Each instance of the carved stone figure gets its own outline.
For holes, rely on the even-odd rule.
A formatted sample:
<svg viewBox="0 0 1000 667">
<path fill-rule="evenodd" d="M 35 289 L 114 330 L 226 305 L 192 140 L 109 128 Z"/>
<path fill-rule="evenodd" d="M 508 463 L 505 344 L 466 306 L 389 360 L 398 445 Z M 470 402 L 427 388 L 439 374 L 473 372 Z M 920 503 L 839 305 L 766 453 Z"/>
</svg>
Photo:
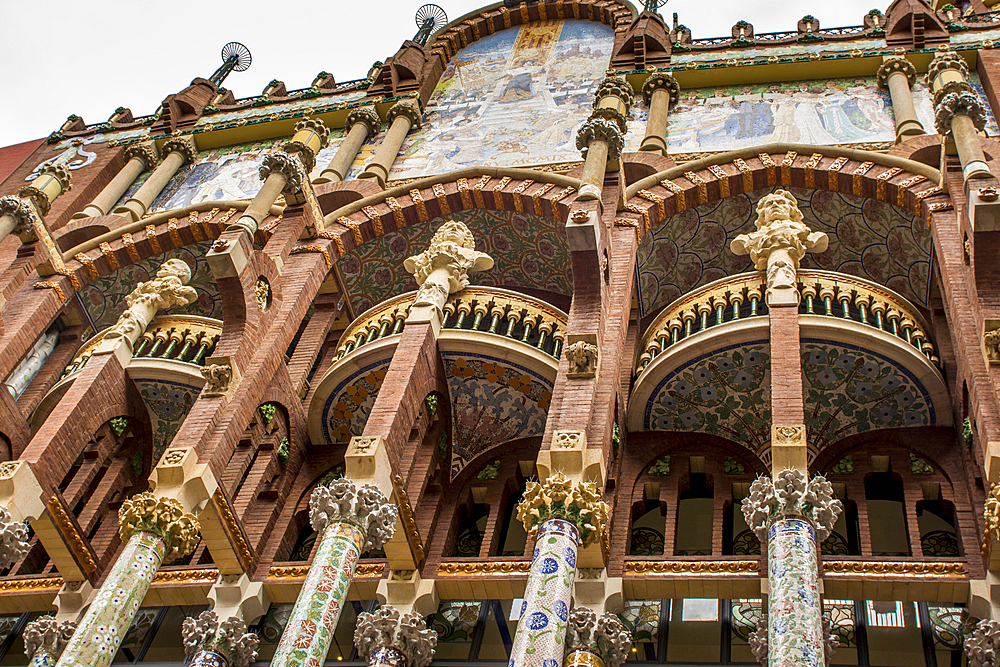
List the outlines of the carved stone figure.
<svg viewBox="0 0 1000 667">
<path fill-rule="evenodd" d="M 463 222 L 445 221 L 435 233 L 427 250 L 420 254 L 404 259 L 404 268 L 413 275 L 420 288 L 413 302 L 413 306 L 432 306 L 443 318 L 443 308 L 449 294 L 460 291 L 469 285 L 468 272 L 490 270 L 495 263 L 487 254 L 476 251 L 474 236 Z"/>
<path fill-rule="evenodd" d="M 191 269 L 183 260 L 173 258 L 167 260 L 159 269 L 154 280 L 139 283 L 136 287 L 126 298 L 127 308 L 109 332 L 105 335 L 105 339 L 124 337 L 128 339 L 130 348 L 144 332 L 157 312 L 175 306 L 188 305 L 197 299 L 197 290 L 186 286 L 191 278 Z"/>
<path fill-rule="evenodd" d="M 984 333 L 984 341 L 987 353 L 988 360 L 991 364 L 995 363 L 1000 364 L 1000 329 L 994 329 Z"/>
<path fill-rule="evenodd" d="M 997 657 L 1000 652 L 1000 622 L 992 620 L 982 620 L 976 626 L 974 631 L 964 639 L 964 651 L 967 657 L 969 667 L 992 667 L 996 665 Z"/>
<path fill-rule="evenodd" d="M 180 502 L 172 498 L 158 498 L 150 492 L 145 492 L 136 495 L 124 502 L 119 510 L 119 533 L 122 540 L 127 542 L 135 532 L 147 532 L 158 536 L 165 542 L 166 550 L 162 562 L 165 564 L 192 553 L 199 540 L 200 523 L 193 515 L 183 513 Z"/>
<path fill-rule="evenodd" d="M 355 645 L 361 657 L 372 664 L 372 656 L 381 651 L 394 651 L 402 656 L 406 667 L 427 667 L 432 660 L 437 642 L 437 632 L 427 628 L 424 620 L 418 613 L 410 612 L 401 616 L 397 609 L 389 605 L 385 605 L 372 613 L 365 612 L 358 615 L 354 637 Z"/>
<path fill-rule="evenodd" d="M 751 486 L 749 496 L 743 503 L 743 513 L 748 525 L 762 542 L 766 541 L 768 527 L 775 518 L 782 516 L 800 516 L 810 520 L 815 527 L 817 539 L 820 543 L 828 536 L 842 509 L 842 503 L 833 497 L 833 486 L 822 476 L 816 476 L 807 482 L 806 475 L 798 470 L 789 468 L 779 472 L 774 481 L 764 476 L 758 477 Z"/>
<path fill-rule="evenodd" d="M 13 521 L 9 511 L 4 507 L 0 505 L 0 567 L 6 568 L 12 565 L 29 551 L 27 526 L 23 523 Z"/>
<path fill-rule="evenodd" d="M 767 300 L 768 305 L 798 305 L 799 297 L 796 282 L 796 274 L 800 261 L 806 252 L 824 252 L 830 239 L 824 232 L 814 232 L 802 222 L 803 216 L 793 195 L 784 190 L 778 190 L 759 201 L 757 208 L 756 232 L 737 236 L 731 243 L 731 250 L 737 255 L 749 254 L 757 270 L 766 270 Z"/>
<path fill-rule="evenodd" d="M 333 481 L 325 486 L 318 486 L 311 495 L 309 505 L 309 515 L 312 528 L 321 534 L 329 523 L 344 522 L 357 526 L 366 534 L 366 540 L 362 552 L 380 548 L 393 537 L 398 513 L 396 507 L 384 498 L 378 487 L 367 483 L 357 488 L 352 481 L 342 478 Z"/>
<path fill-rule="evenodd" d="M 606 612 L 598 617 L 594 611 L 586 607 L 578 606 L 570 612 L 567 622 L 566 645 L 567 653 L 571 651 L 584 651 L 594 654 L 602 659 L 606 667 L 619 667 L 626 661 L 633 637 L 614 613 Z"/>
<path fill-rule="evenodd" d="M 256 634 L 246 632 L 246 623 L 237 617 L 231 617 L 220 623 L 217 614 L 211 610 L 205 610 L 196 618 L 186 617 L 182 625 L 182 639 L 186 656 L 189 660 L 201 651 L 208 651 L 222 655 L 229 663 L 230 667 L 247 667 L 256 657 L 259 640 Z"/>
<path fill-rule="evenodd" d="M 205 378 L 206 382 L 203 392 L 207 395 L 223 394 L 228 390 L 232 377 L 232 368 L 224 364 L 209 364 L 201 369 L 201 374 Z"/>
<path fill-rule="evenodd" d="M 23 633 L 24 651 L 30 663 L 39 654 L 45 654 L 52 657 L 53 661 L 57 660 L 76 629 L 76 623 L 69 621 L 60 622 L 53 616 L 42 616 L 26 625 Z"/>
<path fill-rule="evenodd" d="M 580 340 L 571 344 L 565 349 L 565 353 L 569 366 L 569 373 L 579 375 L 587 375 L 592 376 L 596 374 L 598 358 L 598 349 L 596 345 L 586 341 Z"/>
<path fill-rule="evenodd" d="M 580 536 L 584 547 L 600 539 L 604 532 L 609 517 L 609 506 L 602 501 L 600 493 L 594 483 L 584 482 L 575 484 L 561 472 L 556 472 L 543 483 L 528 482 L 521 502 L 518 507 L 517 519 L 522 522 L 526 531 L 530 536 L 535 537 L 542 522 L 550 518 L 562 518 L 574 523 L 580 531 Z"/>
<path fill-rule="evenodd" d="M 987 531 L 992 539 L 996 541 L 1000 544 L 1000 484 L 994 483 L 991 487 L 985 502 L 984 513 L 984 517 Z"/>
</svg>

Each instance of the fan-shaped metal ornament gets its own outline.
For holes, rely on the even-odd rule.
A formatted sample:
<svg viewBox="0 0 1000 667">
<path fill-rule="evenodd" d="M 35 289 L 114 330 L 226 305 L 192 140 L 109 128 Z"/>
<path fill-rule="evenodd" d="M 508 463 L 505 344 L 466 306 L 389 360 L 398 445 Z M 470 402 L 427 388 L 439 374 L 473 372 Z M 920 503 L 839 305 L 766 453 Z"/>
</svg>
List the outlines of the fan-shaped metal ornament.
<svg viewBox="0 0 1000 667">
<path fill-rule="evenodd" d="M 659 8 L 667 4 L 668 0 L 644 0 L 644 10 L 656 13 Z"/>
<path fill-rule="evenodd" d="M 435 4 L 425 4 L 418 9 L 415 15 L 415 21 L 418 28 L 418 31 L 413 40 L 423 46 L 425 45 L 429 37 L 437 30 L 448 24 L 448 18 L 446 12 L 439 6 Z"/>
<path fill-rule="evenodd" d="M 209 79 L 219 87 L 229 74 L 234 71 L 241 72 L 246 70 L 250 67 L 252 60 L 251 54 L 248 48 L 244 45 L 238 42 L 228 42 L 223 48 L 221 52 L 223 63 L 211 76 Z"/>
</svg>

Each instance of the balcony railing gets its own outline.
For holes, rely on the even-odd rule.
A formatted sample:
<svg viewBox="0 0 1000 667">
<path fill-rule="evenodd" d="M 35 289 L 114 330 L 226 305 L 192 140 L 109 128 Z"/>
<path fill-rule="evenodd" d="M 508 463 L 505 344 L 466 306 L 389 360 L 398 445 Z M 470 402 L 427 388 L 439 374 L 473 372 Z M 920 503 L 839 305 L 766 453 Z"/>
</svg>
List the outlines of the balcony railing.
<svg viewBox="0 0 1000 667">
<path fill-rule="evenodd" d="M 799 312 L 803 314 L 827 316 L 856 322 L 893 335 L 911 345 L 927 357 L 934 365 L 940 364 L 935 349 L 928 336 L 929 326 L 917 310 L 908 300 L 887 288 L 863 279 L 835 272 L 803 270 L 797 273 L 802 297 Z M 755 272 L 736 275 L 710 283 L 682 297 L 666 308 L 647 330 L 635 374 L 641 373 L 654 358 L 678 342 L 703 331 L 726 323 L 766 314 L 762 273 Z"/>
<path fill-rule="evenodd" d="M 443 329 L 477 331 L 523 342 L 557 359 L 560 357 L 567 316 L 559 310 L 538 299 L 498 288 L 470 287 L 450 296 L 445 304 Z M 409 292 L 384 302 L 370 309 L 357 318 L 343 334 L 337 356 L 338 360 L 369 343 L 402 332 L 411 303 L 417 292 Z"/>
<path fill-rule="evenodd" d="M 133 358 L 147 358 L 168 360 L 203 366 L 206 357 L 210 356 L 222 332 L 222 322 L 211 318 L 186 315 L 164 315 L 154 318 L 144 334 L 136 342 Z M 110 329 L 106 329 L 87 341 L 63 373 L 64 378 L 83 369 L 91 358 L 95 349 Z"/>
</svg>

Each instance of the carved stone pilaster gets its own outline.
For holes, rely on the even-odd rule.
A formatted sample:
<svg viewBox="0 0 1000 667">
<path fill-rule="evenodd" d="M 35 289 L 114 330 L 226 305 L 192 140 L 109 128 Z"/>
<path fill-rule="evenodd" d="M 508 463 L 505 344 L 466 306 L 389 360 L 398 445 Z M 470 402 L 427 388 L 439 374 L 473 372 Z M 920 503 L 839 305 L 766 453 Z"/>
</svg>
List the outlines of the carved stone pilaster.
<svg viewBox="0 0 1000 667">
<path fill-rule="evenodd" d="M 387 119 L 390 125 L 397 117 L 402 116 L 407 118 L 410 122 L 410 130 L 420 129 L 422 117 L 418 104 L 409 98 L 398 102 L 391 107 L 387 114 Z"/>
<path fill-rule="evenodd" d="M 651 105 L 653 93 L 658 89 L 665 89 L 669 93 L 671 104 L 679 98 L 680 86 L 674 77 L 667 73 L 661 73 L 657 72 L 649 75 L 642 86 L 641 93 L 644 101 L 647 105 Z"/>
<path fill-rule="evenodd" d="M 537 535 L 539 526 L 545 521 L 551 518 L 562 518 L 572 523 L 579 529 L 581 541 L 585 547 L 599 540 L 603 534 L 608 521 L 609 511 L 608 505 L 602 501 L 600 492 L 595 484 L 587 482 L 574 483 L 561 472 L 556 472 L 543 483 L 528 482 L 521 502 L 518 507 L 517 519 L 522 522 L 526 531 L 533 538 Z"/>
<path fill-rule="evenodd" d="M 807 481 L 805 473 L 790 468 L 781 471 L 774 480 L 764 476 L 758 477 L 751 486 L 749 497 L 743 501 L 744 518 L 762 543 L 766 541 L 768 528 L 774 519 L 784 516 L 802 517 L 808 519 L 815 527 L 817 541 L 822 542 L 830 533 L 842 509 L 842 503 L 833 497 L 833 486 L 822 476 L 816 476 Z"/>
<path fill-rule="evenodd" d="M 807 252 L 824 252 L 830 239 L 824 232 L 814 232 L 802 222 L 803 218 L 794 195 L 784 190 L 778 190 L 759 201 L 757 208 L 756 232 L 738 235 L 731 243 L 731 250 L 737 255 L 749 254 L 757 270 L 766 270 L 767 294 L 767 305 L 797 305 L 799 300 L 796 276 L 800 261 Z"/>
<path fill-rule="evenodd" d="M 285 176 L 286 181 L 281 193 L 287 196 L 301 192 L 306 173 L 304 166 L 297 156 L 282 151 L 266 154 L 259 169 L 260 180 L 265 180 L 273 173 L 279 173 Z"/>
<path fill-rule="evenodd" d="M 460 291 L 469 285 L 468 272 L 488 270 L 493 267 L 495 261 L 486 254 L 475 250 L 475 240 L 471 232 L 463 222 L 447 220 L 435 232 L 427 251 L 405 259 L 403 263 L 405 269 L 413 275 L 419 287 L 413 306 L 431 306 L 441 315 L 449 294 Z"/>
<path fill-rule="evenodd" d="M 614 123 L 602 118 L 591 117 L 579 129 L 576 140 L 576 146 L 586 158 L 591 141 L 600 140 L 605 142 L 608 148 L 608 161 L 615 161 L 619 159 L 624 148 L 624 135 Z"/>
<path fill-rule="evenodd" d="M 982 131 L 985 127 L 987 120 L 984 108 L 976 95 L 967 91 L 945 93 L 935 107 L 935 128 L 942 136 L 948 134 L 952 131 L 952 121 L 957 114 L 963 113 L 969 117 L 978 131 Z"/>
<path fill-rule="evenodd" d="M 627 659 L 632 640 L 632 636 L 614 613 L 606 612 L 599 617 L 589 607 L 577 606 L 570 612 L 567 622 L 566 647 L 567 654 L 574 651 L 584 651 L 598 656 L 604 663 L 605 667 L 620 667 Z"/>
<path fill-rule="evenodd" d="M 190 660 L 199 652 L 206 651 L 223 656 L 232 667 L 247 667 L 256 657 L 259 640 L 256 634 L 247 632 L 246 622 L 233 616 L 221 622 L 213 610 L 205 610 L 196 618 L 186 617 L 182 625 L 182 639 L 186 656 Z"/>
<path fill-rule="evenodd" d="M 299 121 L 294 127 L 295 135 L 291 141 L 285 143 L 283 147 L 284 152 L 297 155 L 302 163 L 306 174 L 311 172 L 315 165 L 315 159 L 317 152 L 328 146 L 330 130 L 320 120 L 308 118 Z M 303 132 L 307 138 L 311 133 L 315 133 L 313 140 L 318 139 L 318 148 L 314 148 L 308 143 L 297 138 Z"/>
<path fill-rule="evenodd" d="M 152 169 L 157 165 L 158 161 L 155 149 L 152 145 L 143 143 L 129 145 L 125 150 L 124 155 L 127 160 L 137 159 L 143 161 L 143 171 Z"/>
<path fill-rule="evenodd" d="M 53 664 L 60 656 L 76 628 L 76 623 L 71 621 L 60 622 L 53 616 L 42 616 L 26 625 L 23 632 L 24 651 L 30 663 L 35 661 L 36 656 L 48 655 Z"/>
<path fill-rule="evenodd" d="M 179 259 L 173 258 L 167 260 L 159 269 L 154 280 L 142 282 L 126 297 L 127 308 L 121 315 L 116 323 L 105 336 L 105 340 L 124 337 L 129 339 L 131 345 L 142 335 L 157 311 L 180 305 L 187 305 L 195 301 L 198 297 L 196 289 L 186 286 L 191 278 L 191 270 L 187 263 Z"/>
<path fill-rule="evenodd" d="M 437 632 L 427 628 L 424 620 L 418 613 L 410 612 L 401 616 L 397 609 L 386 604 L 373 613 L 362 613 L 358 615 L 354 637 L 354 642 L 360 656 L 371 664 L 391 664 L 392 661 L 377 661 L 379 651 L 393 651 L 399 654 L 405 662 L 405 667 L 427 667 L 432 660 L 437 642 Z"/>
<path fill-rule="evenodd" d="M 767 667 L 769 654 L 768 631 L 768 613 L 762 613 L 757 623 L 755 630 L 748 635 L 748 642 L 752 653 L 754 657 L 762 667 Z M 832 632 L 832 625 L 830 619 L 824 616 L 822 620 L 822 636 L 824 652 L 825 667 L 830 667 L 834 655 L 839 647 L 840 640 L 838 636 Z"/>
<path fill-rule="evenodd" d="M 19 236 L 33 230 L 35 215 L 34 209 L 29 203 L 14 195 L 0 196 L 0 216 L 9 215 L 15 219 L 15 225 L 12 231 Z"/>
<path fill-rule="evenodd" d="M 0 506 L 0 568 L 6 568 L 12 565 L 29 551 L 27 527 L 24 523 L 13 521 L 11 514 L 5 507 Z"/>
<path fill-rule="evenodd" d="M 348 114 L 345 123 L 345 133 L 350 131 L 355 124 L 360 122 L 367 126 L 369 136 L 375 134 L 381 126 L 381 120 L 373 107 L 362 107 L 351 110 Z"/>
<path fill-rule="evenodd" d="M 963 648 L 968 660 L 968 667 L 996 667 L 997 659 L 1000 654 L 1000 622 L 986 619 L 979 622 L 972 633 L 965 638 Z"/>
<path fill-rule="evenodd" d="M 910 61 L 904 58 L 892 58 L 884 61 L 877 71 L 876 78 L 878 87 L 888 87 L 888 77 L 895 72 L 901 72 L 906 76 L 909 86 L 912 87 L 916 81 L 916 68 Z"/>
<path fill-rule="evenodd" d="M 162 155 L 165 157 L 172 153 L 178 153 L 182 156 L 183 160 L 182 164 L 192 164 L 196 160 L 197 150 L 192 140 L 187 137 L 169 139 L 163 146 L 161 150 Z"/>
<path fill-rule="evenodd" d="M 166 547 L 163 563 L 166 564 L 191 553 L 199 541 L 200 524 L 195 516 L 183 513 L 181 503 L 173 498 L 158 498 L 151 493 L 145 492 L 136 495 L 124 502 L 119 510 L 119 533 L 123 541 L 128 541 L 136 532 L 144 532 L 156 535 L 162 539 Z"/>
<path fill-rule="evenodd" d="M 331 482 L 325 486 L 318 486 L 311 495 L 309 505 L 309 517 L 313 529 L 320 533 L 331 523 L 346 523 L 359 527 L 367 538 L 361 552 L 380 548 L 392 538 L 398 514 L 396 507 L 384 498 L 378 487 L 368 483 L 357 488 L 351 480 L 342 478 Z"/>
</svg>

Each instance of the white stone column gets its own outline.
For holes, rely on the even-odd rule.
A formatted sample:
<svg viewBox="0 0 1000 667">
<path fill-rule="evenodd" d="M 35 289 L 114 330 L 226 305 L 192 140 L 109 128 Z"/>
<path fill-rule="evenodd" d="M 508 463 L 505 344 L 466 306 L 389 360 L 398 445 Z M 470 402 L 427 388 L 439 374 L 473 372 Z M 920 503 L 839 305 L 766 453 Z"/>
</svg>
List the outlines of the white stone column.
<svg viewBox="0 0 1000 667">
<path fill-rule="evenodd" d="M 639 149 L 645 152 L 655 152 L 667 156 L 667 131 L 669 106 L 679 98 L 680 87 L 676 80 L 668 73 L 653 73 L 648 76 L 642 87 L 642 96 L 649 109 L 646 125 L 645 135 Z"/>
<path fill-rule="evenodd" d="M 196 160 L 197 151 L 194 141 L 191 137 L 182 137 L 169 140 L 162 147 L 163 160 L 151 174 L 135 194 L 112 212 L 131 217 L 134 222 L 140 219 L 147 213 L 148 208 L 165 187 L 169 181 L 184 164 L 192 163 Z"/>
<path fill-rule="evenodd" d="M 314 181 L 316 185 L 331 182 L 339 182 L 345 180 L 352 166 L 361 147 L 368 137 L 377 134 L 381 126 L 381 121 L 374 106 L 354 109 L 347 116 L 345 126 L 346 135 L 339 147 L 336 154 L 329 164 Z"/>
<path fill-rule="evenodd" d="M 126 163 L 107 186 L 98 194 L 96 198 L 81 211 L 73 215 L 71 219 L 80 219 L 105 215 L 141 173 L 154 167 L 158 161 L 154 144 L 141 143 L 128 146 L 125 150 Z"/>
<path fill-rule="evenodd" d="M 937 52 L 928 69 L 927 82 L 934 96 L 935 114 L 935 128 L 939 134 L 953 141 L 963 168 L 963 176 L 966 180 L 970 178 L 987 178 L 992 176 L 976 132 L 982 131 L 986 122 L 985 111 L 968 82 L 969 70 L 964 60 L 956 52 L 946 49 Z"/>
</svg>

